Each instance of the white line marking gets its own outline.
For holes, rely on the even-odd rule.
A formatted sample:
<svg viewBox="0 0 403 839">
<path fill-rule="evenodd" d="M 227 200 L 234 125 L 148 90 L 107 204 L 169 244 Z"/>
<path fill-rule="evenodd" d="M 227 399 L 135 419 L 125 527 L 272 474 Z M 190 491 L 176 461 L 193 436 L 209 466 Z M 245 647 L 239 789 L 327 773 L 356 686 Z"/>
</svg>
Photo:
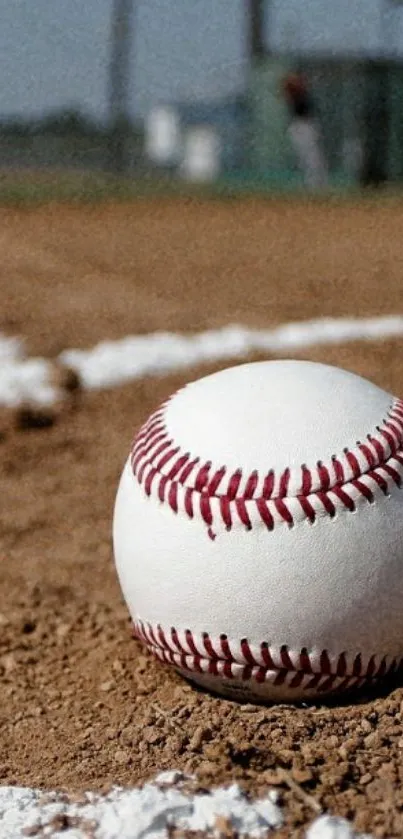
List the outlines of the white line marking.
<svg viewBox="0 0 403 839">
<path fill-rule="evenodd" d="M 131 336 L 115 341 L 104 341 L 89 350 L 70 349 L 63 351 L 57 360 L 60 364 L 71 367 L 78 373 L 85 388 L 92 389 L 109 388 L 148 375 L 161 375 L 187 368 L 198 363 L 230 360 L 243 357 L 253 350 L 278 355 L 284 352 L 298 351 L 308 347 L 332 345 L 357 340 L 373 341 L 403 336 L 403 316 L 396 315 L 361 319 L 339 318 L 323 318 L 302 322 L 288 323 L 272 329 L 260 330 L 234 325 L 195 334 L 183 335 L 165 332 Z M 0 335 L 0 404 L 12 407 L 28 402 L 45 405 L 54 403 L 58 396 L 57 388 L 52 382 L 52 363 L 45 359 L 25 358 L 23 342 L 15 338 L 5 338 Z"/>
<path fill-rule="evenodd" d="M 187 794 L 181 782 L 184 776 L 174 772 L 166 772 L 156 778 L 154 783 L 147 783 L 141 788 L 129 789 L 115 788 L 104 797 L 91 792 L 82 796 L 83 802 L 68 801 L 68 796 L 16 787 L 0 787 L 0 831 L 2 839 L 15 839 L 29 835 L 52 836 L 70 836 L 75 839 L 84 839 L 90 835 L 102 839 L 168 839 L 168 827 L 194 831 L 206 831 L 208 836 L 217 836 L 220 822 L 232 827 L 239 835 L 257 839 L 263 839 L 271 829 L 283 825 L 282 813 L 276 803 L 276 792 L 270 792 L 263 798 L 250 801 L 236 784 L 213 790 L 208 794 Z"/>
<path fill-rule="evenodd" d="M 107 795 L 101 796 L 95 793 L 86 793 L 79 797 L 53 792 L 47 793 L 20 787 L 0 787 L 0 839 L 22 839 L 27 836 L 66 837 L 81 839 L 92 836 L 96 839 L 167 839 L 173 829 L 199 831 L 211 839 L 233 830 L 240 838 L 265 839 L 271 830 L 283 825 L 283 815 L 277 804 L 278 793 L 273 790 L 263 797 L 252 800 L 246 797 L 237 784 L 213 789 L 208 793 L 186 793 L 186 782 L 192 780 L 178 772 L 163 772 L 151 783 L 145 784 L 142 788 L 126 789 L 115 787 Z M 351 824 L 344 819 L 326 814 L 315 819 L 307 829 L 306 839 L 372 839 L 367 835 L 355 833 Z"/>
</svg>

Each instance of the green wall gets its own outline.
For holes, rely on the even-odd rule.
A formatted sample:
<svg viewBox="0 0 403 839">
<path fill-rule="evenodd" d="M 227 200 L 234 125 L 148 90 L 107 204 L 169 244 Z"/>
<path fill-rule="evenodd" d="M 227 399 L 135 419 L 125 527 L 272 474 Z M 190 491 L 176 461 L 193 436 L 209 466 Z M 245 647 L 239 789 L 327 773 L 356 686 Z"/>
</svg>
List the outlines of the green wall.
<svg viewBox="0 0 403 839">
<path fill-rule="evenodd" d="M 289 70 L 289 66 L 286 60 L 268 58 L 259 62 L 251 69 L 249 83 L 249 104 L 250 118 L 249 135 L 250 165 L 255 171 L 264 174 L 269 171 L 280 173 L 289 168 L 292 160 L 292 153 L 288 143 L 286 132 L 288 121 L 287 110 L 281 94 L 281 80 Z"/>
<path fill-rule="evenodd" d="M 297 185 L 302 181 L 287 135 L 289 116 L 281 91 L 281 79 L 291 70 L 300 70 L 307 76 L 318 112 L 332 183 L 343 186 L 353 185 L 360 182 L 365 162 L 391 181 L 403 180 L 403 64 L 300 56 L 278 57 L 269 56 L 255 63 L 250 72 L 248 87 L 249 123 L 245 130 L 247 154 L 247 168 L 255 177 L 278 183 Z"/>
</svg>

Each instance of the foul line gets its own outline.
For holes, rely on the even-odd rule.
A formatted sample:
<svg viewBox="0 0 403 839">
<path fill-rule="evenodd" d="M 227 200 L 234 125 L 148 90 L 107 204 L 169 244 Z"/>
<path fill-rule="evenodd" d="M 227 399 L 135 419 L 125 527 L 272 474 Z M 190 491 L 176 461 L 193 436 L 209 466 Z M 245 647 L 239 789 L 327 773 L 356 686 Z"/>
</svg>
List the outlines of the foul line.
<svg viewBox="0 0 403 839">
<path fill-rule="evenodd" d="M 157 332 L 145 335 L 132 335 L 116 341 L 103 341 L 89 350 L 72 349 L 63 351 L 56 360 L 60 365 L 69 367 L 76 371 L 85 389 L 109 388 L 148 375 L 162 375 L 191 367 L 196 364 L 231 360 L 244 357 L 251 352 L 267 353 L 277 356 L 303 350 L 315 346 L 326 346 L 361 340 L 374 341 L 403 336 L 403 315 L 368 318 L 325 318 L 285 324 L 271 329 L 255 329 L 234 325 L 194 334 L 180 334 L 168 332 Z M 54 375 L 54 364 L 46 359 L 26 358 L 23 341 L 17 338 L 7 338 L 0 335 L 0 405 L 16 406 L 28 401 L 44 405 L 53 403 L 59 397 Z"/>
</svg>

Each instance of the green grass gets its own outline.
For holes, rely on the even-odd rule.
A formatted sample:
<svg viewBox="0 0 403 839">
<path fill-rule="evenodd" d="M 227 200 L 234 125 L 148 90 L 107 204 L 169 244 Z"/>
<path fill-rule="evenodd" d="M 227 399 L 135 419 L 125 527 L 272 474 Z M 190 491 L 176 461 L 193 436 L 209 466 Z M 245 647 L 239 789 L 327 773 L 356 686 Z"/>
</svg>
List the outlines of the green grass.
<svg viewBox="0 0 403 839">
<path fill-rule="evenodd" d="M 0 172 L 0 206 L 28 207 L 52 203 L 87 204 L 105 202 L 125 202 L 143 198 L 157 197 L 184 197 L 196 199 L 233 199 L 250 196 L 274 199 L 281 197 L 290 199 L 315 201 L 366 198 L 378 201 L 392 198 L 400 201 L 403 193 L 396 185 L 378 190 L 360 190 L 339 177 L 335 176 L 328 192 L 309 195 L 304 191 L 300 178 L 292 173 L 257 175 L 241 173 L 223 178 L 212 184 L 190 184 L 173 177 L 147 174 L 138 177 L 120 178 L 100 172 L 33 170 L 4 171 Z"/>
<path fill-rule="evenodd" d="M 123 201 L 149 194 L 164 194 L 172 190 L 173 186 L 166 181 L 148 178 L 135 179 L 121 178 L 99 172 L 61 171 L 42 170 L 44 171 L 21 170 L 17 172 L 0 171 L 0 205 L 5 206 L 34 205 L 55 202 L 78 203 L 97 203 L 101 201 Z"/>
</svg>

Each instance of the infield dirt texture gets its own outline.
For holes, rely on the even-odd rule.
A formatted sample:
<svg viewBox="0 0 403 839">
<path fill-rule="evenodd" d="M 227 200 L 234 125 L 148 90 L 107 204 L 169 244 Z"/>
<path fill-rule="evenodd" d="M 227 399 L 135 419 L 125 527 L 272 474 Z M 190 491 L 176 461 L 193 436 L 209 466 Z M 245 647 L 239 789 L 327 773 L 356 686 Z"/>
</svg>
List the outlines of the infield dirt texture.
<svg viewBox="0 0 403 839">
<path fill-rule="evenodd" d="M 354 821 L 356 827 L 380 837 L 403 836 L 403 689 L 396 685 L 386 686 L 383 696 L 363 697 L 354 704 L 305 707 L 246 707 L 199 692 L 152 660 L 131 636 L 128 615 L 119 591 L 111 553 L 111 516 L 117 484 L 135 430 L 153 409 L 179 385 L 214 368 L 206 366 L 165 377 L 144 379 L 109 391 L 80 393 L 58 413 L 53 427 L 18 431 L 15 412 L 1 410 L 0 593 L 0 783 L 79 792 L 133 784 L 152 778 L 161 769 L 176 768 L 195 772 L 202 787 L 236 780 L 256 794 L 276 785 L 283 803 L 287 826 L 273 836 L 296 836 L 315 816 L 319 805 Z M 403 207 L 396 199 L 318 202 L 276 200 L 208 201 L 145 199 L 136 203 L 90 207 L 52 205 L 41 208 L 0 210 L 0 332 L 26 338 L 28 354 L 55 357 L 65 348 L 88 348 L 103 340 L 162 330 L 184 332 L 215 328 L 232 323 L 264 328 L 320 316 L 363 316 L 401 314 L 403 295 Z M 386 389 L 403 396 L 403 339 L 325 347 L 301 352 L 297 356 L 342 366 L 367 377 Z"/>
</svg>

